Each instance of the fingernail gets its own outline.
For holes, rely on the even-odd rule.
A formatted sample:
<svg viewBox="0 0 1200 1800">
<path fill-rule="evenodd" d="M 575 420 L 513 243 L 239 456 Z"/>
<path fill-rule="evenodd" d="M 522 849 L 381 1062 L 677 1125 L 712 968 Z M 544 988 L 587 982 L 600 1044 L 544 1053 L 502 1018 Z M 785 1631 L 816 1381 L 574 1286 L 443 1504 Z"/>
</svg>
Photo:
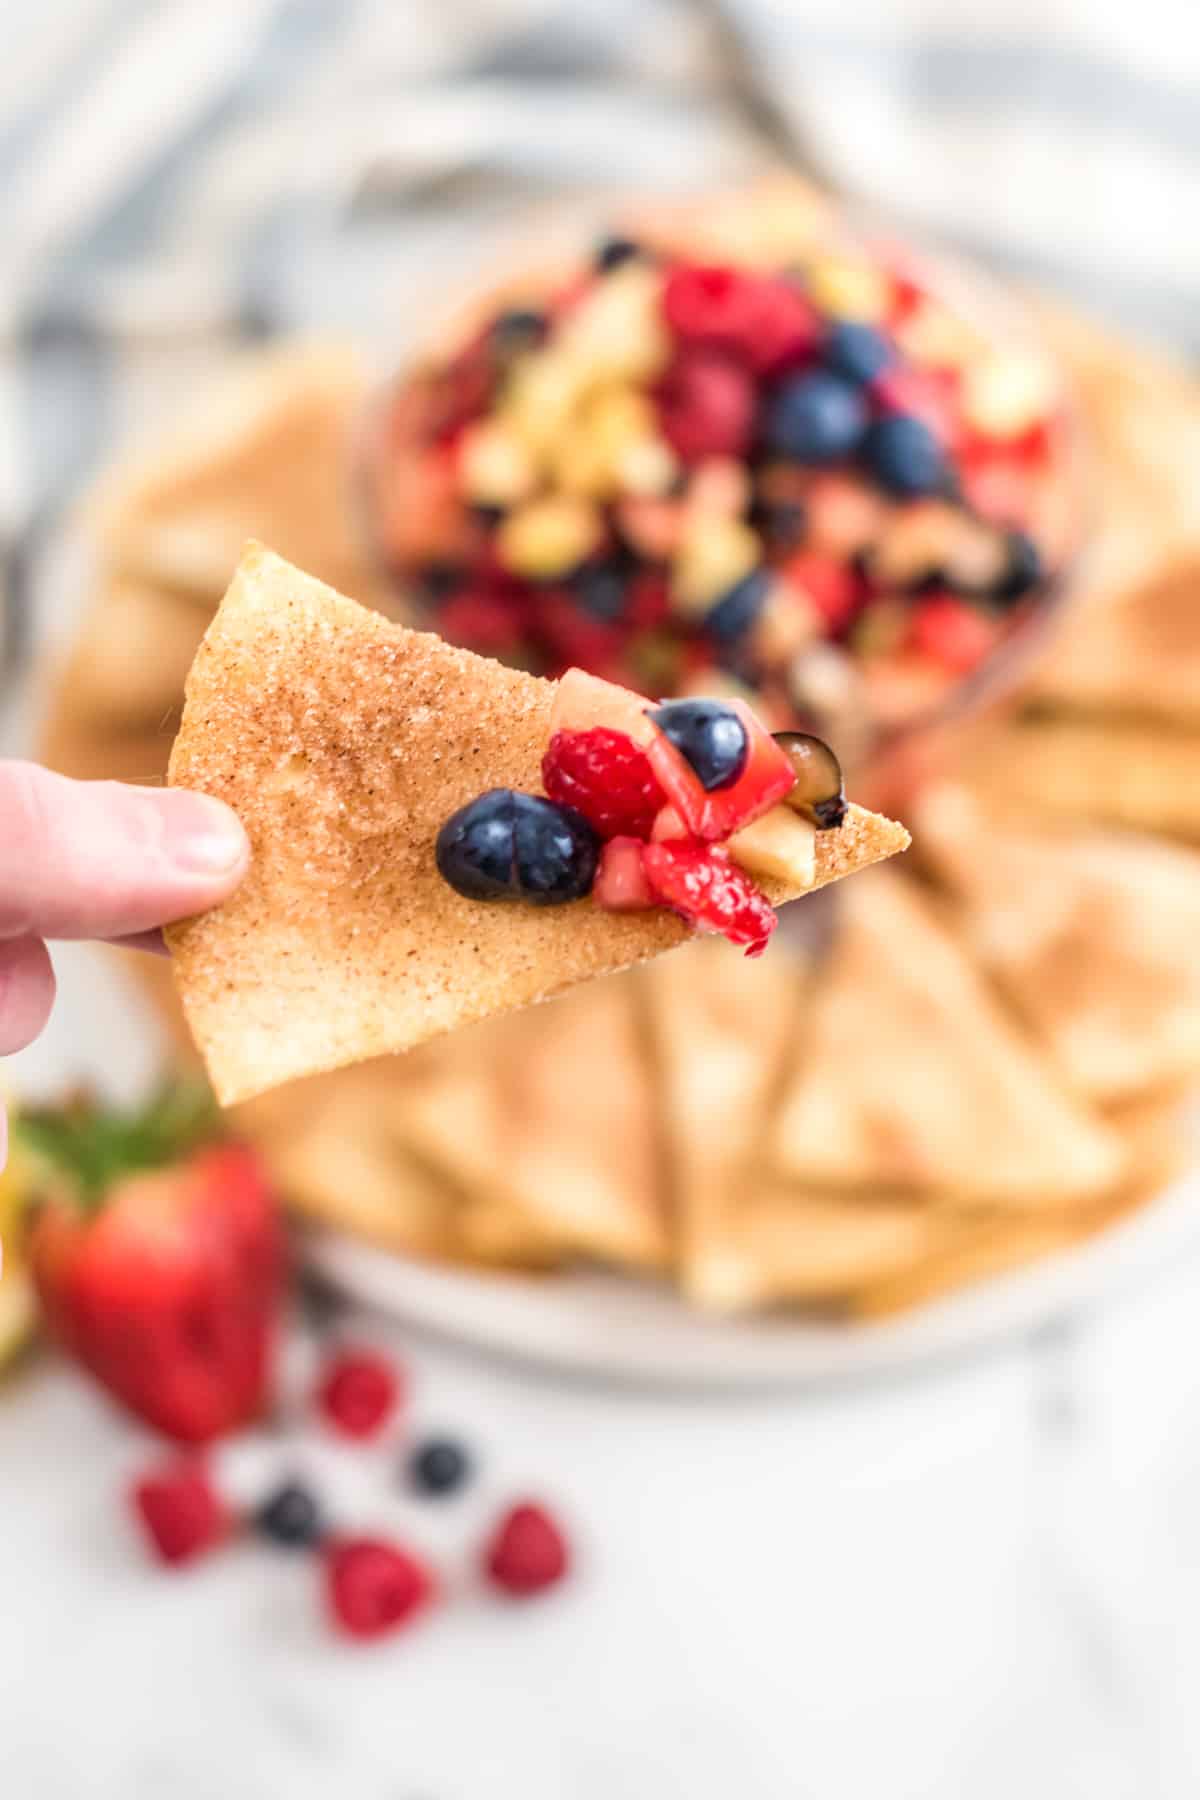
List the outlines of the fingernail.
<svg viewBox="0 0 1200 1800">
<path fill-rule="evenodd" d="M 206 795 L 179 791 L 171 794 L 166 823 L 165 851 L 177 869 L 193 875 L 218 876 L 232 873 L 248 855 L 248 844 L 244 830 L 235 814 L 221 802 Z"/>
</svg>

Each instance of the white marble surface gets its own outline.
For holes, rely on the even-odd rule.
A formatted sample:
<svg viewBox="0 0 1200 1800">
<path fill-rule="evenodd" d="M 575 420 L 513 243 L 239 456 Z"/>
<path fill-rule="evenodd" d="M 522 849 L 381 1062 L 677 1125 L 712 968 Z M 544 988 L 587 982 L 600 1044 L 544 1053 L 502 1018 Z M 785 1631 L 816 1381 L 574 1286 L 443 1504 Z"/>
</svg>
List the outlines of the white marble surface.
<svg viewBox="0 0 1200 1800">
<path fill-rule="evenodd" d="M 445 1564 L 450 1599 L 425 1625 L 391 1644 L 363 1651 L 331 1641 L 319 1618 L 312 1570 L 246 1546 L 173 1579 L 148 1568 L 119 1508 L 120 1487 L 147 1447 L 67 1370 L 48 1362 L 0 1391 L 0 1794 L 26 1800 L 456 1800 L 954 1800 L 1187 1800 L 1200 1780 L 1200 1260 L 1189 1259 L 1091 1318 L 1056 1327 L 956 1368 L 889 1385 L 773 1399 L 690 1400 L 556 1380 L 392 1333 L 414 1376 L 413 1421 L 461 1430 L 479 1449 L 483 1473 L 477 1490 L 441 1510 L 404 1501 L 373 1471 L 323 1454 L 318 1471 L 346 1517 L 402 1531 Z M 514 1611 L 481 1595 L 470 1578 L 471 1549 L 502 1496 L 540 1491 L 570 1518 L 581 1550 L 578 1578 L 543 1604 Z M 79 1004 L 83 952 L 60 955 L 65 1004 L 48 1038 L 17 1071 L 28 1088 L 100 1062 L 134 1082 L 147 1049 L 108 1007 Z"/>
</svg>

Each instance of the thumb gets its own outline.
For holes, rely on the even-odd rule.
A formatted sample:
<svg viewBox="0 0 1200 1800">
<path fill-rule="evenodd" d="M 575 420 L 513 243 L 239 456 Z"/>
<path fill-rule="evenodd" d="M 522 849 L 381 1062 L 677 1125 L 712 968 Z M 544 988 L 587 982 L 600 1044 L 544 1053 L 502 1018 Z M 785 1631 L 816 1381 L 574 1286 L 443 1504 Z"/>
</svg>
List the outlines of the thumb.
<svg viewBox="0 0 1200 1800">
<path fill-rule="evenodd" d="M 249 845 L 237 816 L 216 798 L 184 790 L 137 788 L 113 782 L 74 782 L 28 762 L 0 762 L 0 938 L 29 935 L 45 938 L 124 938 L 217 905 L 236 885 L 248 863 Z"/>
</svg>

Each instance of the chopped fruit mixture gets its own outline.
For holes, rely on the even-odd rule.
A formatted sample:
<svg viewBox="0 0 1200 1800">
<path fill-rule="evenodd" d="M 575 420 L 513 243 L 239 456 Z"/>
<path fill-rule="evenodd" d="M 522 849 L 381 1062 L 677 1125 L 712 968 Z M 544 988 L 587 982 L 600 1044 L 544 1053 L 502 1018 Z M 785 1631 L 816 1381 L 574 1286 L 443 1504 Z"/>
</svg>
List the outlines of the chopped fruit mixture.
<svg viewBox="0 0 1200 1800">
<path fill-rule="evenodd" d="M 523 899 L 540 905 L 590 896 L 599 907 L 619 912 L 666 906 L 697 929 L 721 933 L 754 957 L 764 949 L 778 919 L 755 875 L 801 890 L 813 884 L 815 831 L 840 828 L 846 812 L 841 769 L 831 749 L 819 739 L 795 731 L 771 736 L 743 700 L 677 699 L 650 706 L 630 692 L 573 668 L 560 681 L 541 773 L 549 799 L 501 789 L 489 791 L 456 812 L 440 830 L 436 848 L 438 868 L 449 885 L 472 900 Z"/>
<path fill-rule="evenodd" d="M 370 471 L 380 549 L 406 585 L 420 590 L 443 637 L 552 676 L 573 664 L 647 694 L 748 694 L 771 727 L 813 723 L 838 741 L 848 719 L 890 725 L 925 709 L 980 664 L 1066 557 L 1073 519 L 1067 422 L 1057 374 L 1039 353 L 991 337 L 887 251 L 814 249 L 804 262 L 772 270 L 702 264 L 627 238 L 605 239 L 589 267 L 490 318 L 454 349 L 397 387 Z M 587 804 L 589 774 L 561 758 L 551 800 L 576 809 L 607 839 L 617 819 Z M 634 760 L 626 782 L 609 783 L 623 830 L 638 837 L 645 772 Z M 520 884 L 520 870 L 508 864 L 499 885 Z"/>
</svg>

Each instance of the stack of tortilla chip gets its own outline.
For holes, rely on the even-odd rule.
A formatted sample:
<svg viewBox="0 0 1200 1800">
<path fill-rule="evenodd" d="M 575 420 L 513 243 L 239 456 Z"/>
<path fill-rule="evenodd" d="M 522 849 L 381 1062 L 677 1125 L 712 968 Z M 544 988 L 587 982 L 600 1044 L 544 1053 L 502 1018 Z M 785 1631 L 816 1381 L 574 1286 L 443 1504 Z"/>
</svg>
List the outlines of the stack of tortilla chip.
<svg viewBox="0 0 1200 1800">
<path fill-rule="evenodd" d="M 755 964 L 714 940 L 698 940 L 631 972 L 592 982 L 550 1005 L 484 1022 L 411 1052 L 304 1079 L 243 1102 L 234 1112 L 298 1212 L 412 1257 L 555 1274 L 583 1259 L 676 1284 L 694 1305 L 726 1313 L 783 1305 L 869 1320 L 1078 1243 L 1159 1190 L 1183 1155 L 1178 1108 L 1200 1072 L 1200 966 L 1192 957 L 1193 920 L 1200 915 L 1200 850 L 1163 838 L 1200 840 L 1200 392 L 1181 371 L 1048 308 L 1045 329 L 1074 375 L 1094 470 L 1096 522 L 1078 603 L 1011 720 L 982 732 L 972 763 L 913 810 L 914 853 L 832 891 L 832 939 L 813 929 Z M 342 590 L 394 612 L 363 560 L 345 475 L 360 378 L 341 350 L 304 347 L 259 358 L 206 425 L 107 481 L 90 514 L 98 567 L 95 594 L 54 700 L 45 740 L 47 759 L 74 774 L 161 781 L 181 706 L 184 674 L 247 536 L 256 536 Z M 164 964 L 144 964 L 164 1009 L 175 1015 Z"/>
</svg>

